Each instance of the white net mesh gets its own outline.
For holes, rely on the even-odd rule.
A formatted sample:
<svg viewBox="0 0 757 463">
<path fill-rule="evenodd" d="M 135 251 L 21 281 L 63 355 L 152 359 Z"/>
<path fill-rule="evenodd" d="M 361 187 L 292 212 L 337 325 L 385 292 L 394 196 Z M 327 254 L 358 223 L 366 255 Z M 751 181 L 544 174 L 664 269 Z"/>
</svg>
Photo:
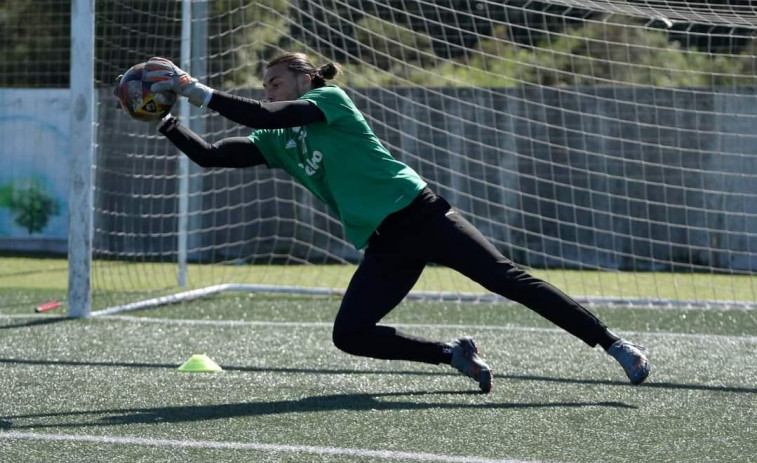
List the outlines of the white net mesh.
<svg viewBox="0 0 757 463">
<path fill-rule="evenodd" d="M 750 2 L 474 1 L 268 1 L 252 2 L 193 2 L 191 67 L 193 75 L 209 85 L 247 96 L 258 96 L 264 62 L 283 51 L 305 51 L 317 62 L 338 61 L 346 71 L 338 83 L 349 93 L 391 153 L 415 169 L 510 257 L 578 298 L 607 303 L 680 303 L 753 305 L 757 299 L 757 205 L 755 12 Z M 107 84 L 128 67 L 158 54 L 180 62 L 182 2 L 97 2 L 100 93 L 96 177 L 94 284 L 99 307 L 178 291 L 179 218 L 187 218 L 188 289 L 228 283 L 343 289 L 361 255 L 345 239 L 338 221 L 312 196 L 282 173 L 265 169 L 189 169 L 186 215 L 179 208 L 178 152 L 151 127 L 131 120 L 116 108 Z M 483 294 L 483 289 L 446 269 L 428 268 L 415 290 L 440 294 Z M 210 141 L 250 133 L 210 112 L 193 110 L 187 123 Z"/>
</svg>

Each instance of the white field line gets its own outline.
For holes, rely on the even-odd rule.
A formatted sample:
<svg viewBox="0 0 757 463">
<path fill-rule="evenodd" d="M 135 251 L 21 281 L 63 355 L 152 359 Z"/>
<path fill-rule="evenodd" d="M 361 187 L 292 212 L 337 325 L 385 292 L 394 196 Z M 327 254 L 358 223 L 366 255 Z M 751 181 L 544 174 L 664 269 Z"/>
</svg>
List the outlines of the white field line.
<svg viewBox="0 0 757 463">
<path fill-rule="evenodd" d="M 97 318 L 99 320 L 117 320 L 142 323 L 151 323 L 171 325 L 244 327 L 293 327 L 306 328 L 310 327 L 321 328 L 333 326 L 331 322 L 280 322 L 258 321 L 222 320 L 200 320 L 166 319 L 117 315 Z M 486 330 L 562 334 L 568 334 L 564 330 L 557 328 L 549 328 L 527 327 L 508 325 L 476 325 L 454 324 L 433 324 L 393 323 L 392 326 L 404 328 L 472 330 L 482 331 Z M 724 335 L 692 333 L 660 332 L 618 331 L 619 334 L 630 336 L 686 338 L 710 340 L 737 341 L 748 343 L 757 343 L 757 336 Z"/>
<path fill-rule="evenodd" d="M 92 320 L 117 320 L 130 322 L 173 325 L 204 326 L 255 327 L 298 327 L 302 328 L 315 327 L 320 328 L 332 326 L 332 322 L 282 322 L 260 321 L 168 319 L 119 315 L 109 315 L 101 317 L 93 317 Z M 432 324 L 395 323 L 391 325 L 398 327 L 426 329 L 450 329 L 486 331 L 484 330 L 564 334 L 568 334 L 564 330 L 557 328 L 549 328 L 527 327 L 508 325 L 477 325 L 455 324 Z M 615 331 L 619 334 L 626 336 L 634 336 L 712 340 L 751 343 L 757 343 L 757 336 L 727 335 L 694 333 L 635 331 Z M 38 314 L 10 314 L 8 315 L 0 315 L 0 319 L 4 318 L 17 319 L 40 318 L 50 318 L 50 315 Z"/>
<path fill-rule="evenodd" d="M 331 455 L 389 460 L 455 463 L 540 463 L 533 460 L 499 459 L 492 459 L 480 457 L 459 456 L 416 452 L 407 452 L 387 450 L 373 450 L 318 446 L 267 444 L 238 442 L 191 440 L 156 439 L 129 437 L 93 436 L 88 435 L 5 432 L 0 432 L 0 439 L 13 440 L 31 440 L 69 442 L 79 442 L 101 444 L 113 444 L 176 448 L 190 448 L 258 451 L 278 453 L 285 453 Z"/>
</svg>

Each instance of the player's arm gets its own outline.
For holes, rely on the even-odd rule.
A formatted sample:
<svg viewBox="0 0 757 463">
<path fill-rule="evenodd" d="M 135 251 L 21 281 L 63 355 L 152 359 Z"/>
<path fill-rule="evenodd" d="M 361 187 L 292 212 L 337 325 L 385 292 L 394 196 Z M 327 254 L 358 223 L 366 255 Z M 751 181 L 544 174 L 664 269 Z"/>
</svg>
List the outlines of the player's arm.
<svg viewBox="0 0 757 463">
<path fill-rule="evenodd" d="M 190 129 L 184 126 L 174 116 L 167 116 L 159 126 L 159 131 L 194 162 L 202 167 L 232 167 L 237 168 L 250 167 L 267 163 L 259 149 L 248 137 L 235 137 L 227 138 L 215 143 L 208 143 Z"/>
<path fill-rule="evenodd" d="M 264 129 L 272 129 L 302 126 L 316 122 L 326 121 L 325 115 L 315 104 L 309 101 L 301 100 L 274 102 L 264 102 L 229 94 L 223 91 L 213 90 L 207 107 L 219 113 L 228 119 L 251 128 Z"/>
<path fill-rule="evenodd" d="M 145 65 L 145 73 L 143 79 L 148 82 L 153 82 L 151 90 L 155 92 L 172 91 L 188 98 L 189 102 L 196 106 L 205 106 L 218 112 L 225 117 L 233 121 L 252 128 L 263 129 L 269 129 L 295 127 L 326 120 L 325 116 L 319 108 L 311 102 L 299 100 L 283 102 L 262 102 L 257 100 L 235 96 L 224 92 L 212 89 L 200 83 L 167 59 L 158 57 L 153 57 Z"/>
</svg>

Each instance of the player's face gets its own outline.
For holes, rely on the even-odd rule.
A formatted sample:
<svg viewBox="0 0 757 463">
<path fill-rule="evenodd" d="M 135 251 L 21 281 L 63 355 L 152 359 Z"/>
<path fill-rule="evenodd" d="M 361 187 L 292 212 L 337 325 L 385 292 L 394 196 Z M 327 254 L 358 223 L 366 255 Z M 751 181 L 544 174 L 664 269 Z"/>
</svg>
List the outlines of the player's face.
<svg viewBox="0 0 757 463">
<path fill-rule="evenodd" d="M 288 69 L 286 63 L 281 63 L 266 69 L 264 74 L 263 83 L 265 91 L 265 100 L 270 102 L 295 100 L 311 89 L 311 84 L 312 78 L 306 74 L 296 74 Z"/>
</svg>

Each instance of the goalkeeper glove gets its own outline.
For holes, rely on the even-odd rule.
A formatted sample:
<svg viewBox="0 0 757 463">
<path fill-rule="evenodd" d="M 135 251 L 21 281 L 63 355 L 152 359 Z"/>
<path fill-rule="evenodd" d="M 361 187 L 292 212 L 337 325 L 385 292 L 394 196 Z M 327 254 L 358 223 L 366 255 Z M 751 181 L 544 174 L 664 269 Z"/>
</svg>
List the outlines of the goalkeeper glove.
<svg viewBox="0 0 757 463">
<path fill-rule="evenodd" d="M 169 60 L 161 57 L 154 57 L 149 59 L 145 65 L 143 77 L 143 81 L 152 82 L 151 89 L 154 92 L 172 91 L 182 96 L 187 97 L 190 103 L 196 106 L 201 107 L 206 106 L 212 95 L 213 89 L 200 83 L 186 72 L 182 70 Z"/>
</svg>

